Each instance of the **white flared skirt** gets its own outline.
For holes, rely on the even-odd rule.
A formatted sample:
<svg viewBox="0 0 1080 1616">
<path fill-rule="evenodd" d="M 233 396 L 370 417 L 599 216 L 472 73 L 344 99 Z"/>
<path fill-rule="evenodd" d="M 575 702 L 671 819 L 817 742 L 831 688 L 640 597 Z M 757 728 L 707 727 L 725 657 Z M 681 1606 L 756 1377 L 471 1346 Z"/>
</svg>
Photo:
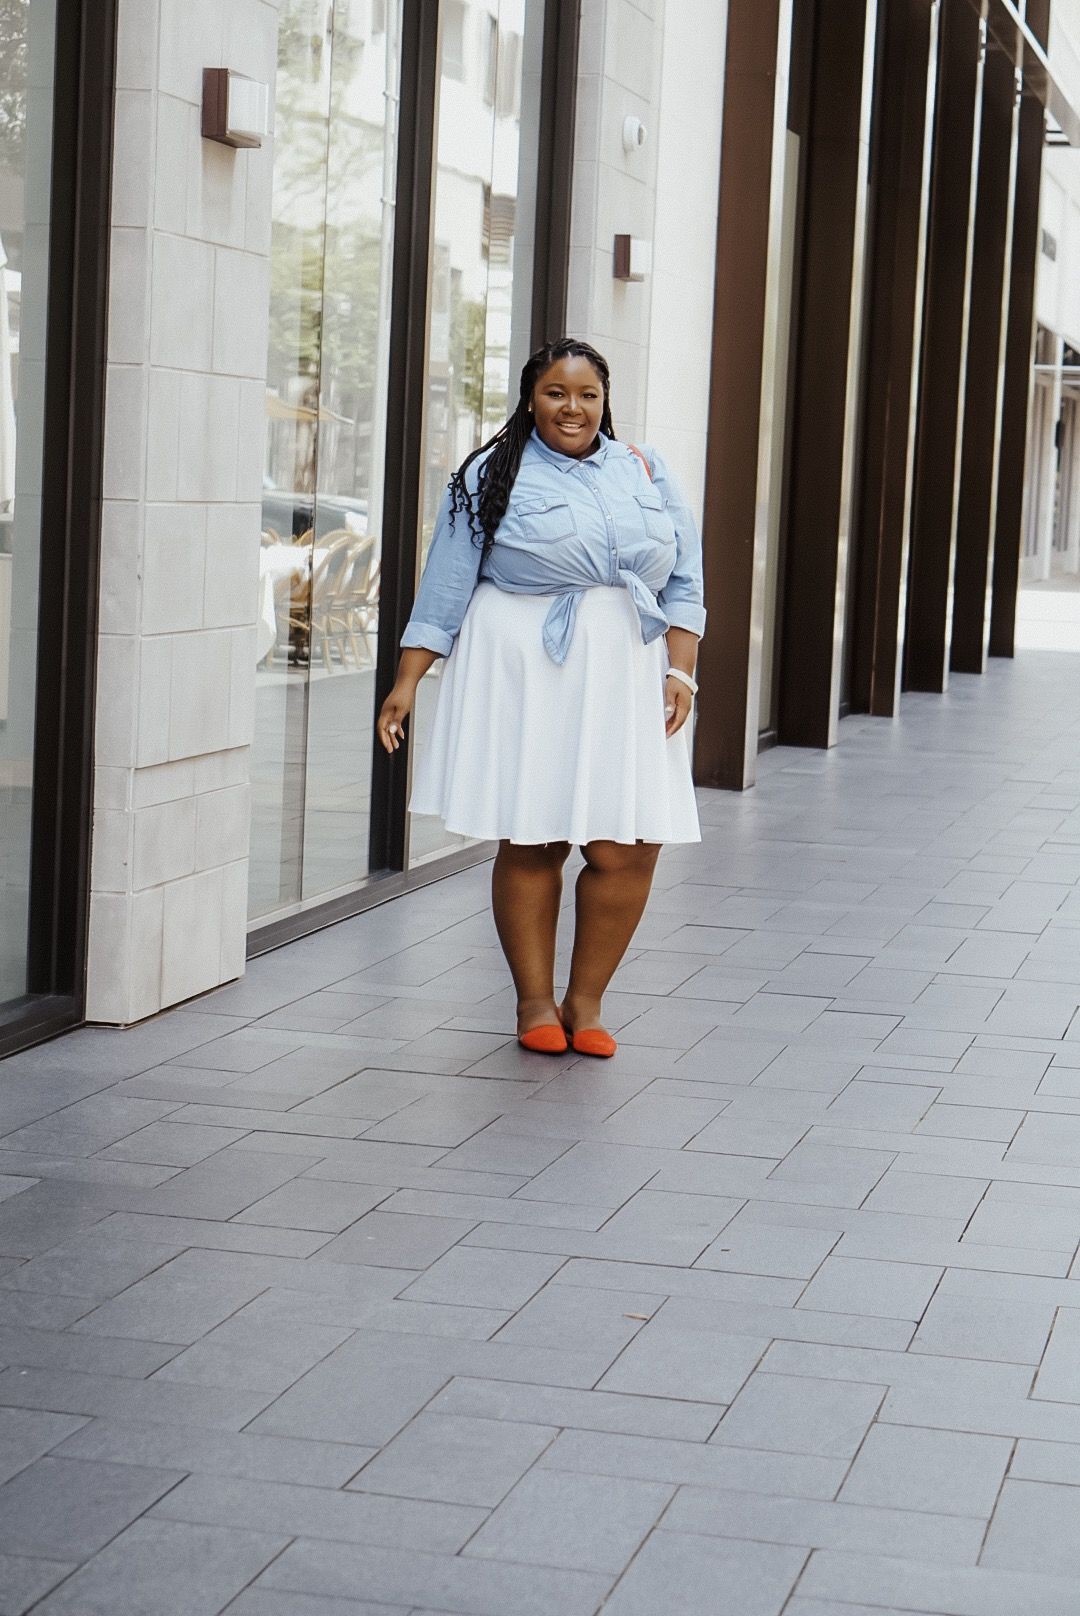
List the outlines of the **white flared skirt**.
<svg viewBox="0 0 1080 1616">
<path fill-rule="evenodd" d="M 477 587 L 452 652 L 443 665 L 432 733 L 417 755 L 410 808 L 413 813 L 440 817 L 450 832 L 483 840 L 505 839 L 525 845 L 564 840 L 580 846 L 591 841 L 689 843 L 701 840 L 690 760 L 690 724 L 668 740 L 664 716 L 665 641 L 643 645 L 638 615 L 626 589 L 587 588 L 580 602 L 572 643 L 564 665 L 555 664 L 542 644 L 542 627 L 554 597 L 508 593 L 485 581 Z"/>
</svg>

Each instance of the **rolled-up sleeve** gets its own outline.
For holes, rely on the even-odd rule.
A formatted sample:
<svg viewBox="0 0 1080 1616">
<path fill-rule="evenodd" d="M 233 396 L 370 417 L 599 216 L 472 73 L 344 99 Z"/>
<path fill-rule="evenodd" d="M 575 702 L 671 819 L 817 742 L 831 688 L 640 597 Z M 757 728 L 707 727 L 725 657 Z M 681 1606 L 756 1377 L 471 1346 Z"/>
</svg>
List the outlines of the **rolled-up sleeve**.
<svg viewBox="0 0 1080 1616">
<path fill-rule="evenodd" d="M 437 516 L 426 562 L 411 614 L 401 640 L 402 648 L 421 647 L 445 657 L 450 653 L 476 586 L 483 557 L 482 547 L 474 539 L 466 512 L 459 511 L 452 523 L 450 511 L 450 490 L 444 494 Z"/>
<path fill-rule="evenodd" d="M 666 584 L 658 596 L 658 601 L 671 626 L 687 630 L 700 638 L 704 633 L 706 621 L 703 593 L 702 544 L 696 521 L 676 481 L 657 452 L 650 447 L 646 452 L 655 485 L 674 524 L 677 544 L 675 565 Z"/>
</svg>

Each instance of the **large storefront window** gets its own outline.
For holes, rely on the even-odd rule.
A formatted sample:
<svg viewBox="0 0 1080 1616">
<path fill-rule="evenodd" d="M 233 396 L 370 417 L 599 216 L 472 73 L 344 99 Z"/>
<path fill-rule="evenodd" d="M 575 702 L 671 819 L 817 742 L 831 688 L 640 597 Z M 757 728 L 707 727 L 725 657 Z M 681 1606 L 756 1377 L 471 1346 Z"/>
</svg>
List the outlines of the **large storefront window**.
<svg viewBox="0 0 1080 1616">
<path fill-rule="evenodd" d="M 29 909 L 42 518 L 41 503 L 45 390 L 45 345 L 49 271 L 49 238 L 56 0 L 5 5 L 0 33 L 0 1006 L 28 992 Z"/>
<path fill-rule="evenodd" d="M 421 562 L 426 554 L 439 504 L 453 469 L 504 423 L 517 398 L 517 378 L 529 351 L 544 8 L 541 0 L 447 0 L 444 10 L 437 136 L 427 411 L 423 480 Z M 410 863 L 414 865 L 464 844 L 432 818 L 415 818 L 410 825 Z M 420 686 L 414 724 L 413 749 L 424 747 L 434 713 L 440 663 Z"/>
<path fill-rule="evenodd" d="M 400 563 L 395 550 L 383 557 L 383 485 L 388 433 L 389 354 L 395 249 L 395 203 L 398 86 L 418 65 L 403 59 L 403 0 L 282 0 L 276 97 L 270 334 L 250 875 L 250 918 L 261 923 L 355 890 L 368 877 L 374 707 L 382 565 Z M 462 458 L 501 425 L 530 346 L 545 0 L 441 0 L 435 141 L 418 156 L 431 169 L 433 227 L 426 302 L 416 302 L 407 319 L 426 335 L 427 379 L 420 478 L 421 562 L 447 479 Z M 454 843 L 434 820 L 419 820 L 410 828 L 409 865 L 452 850 Z M 437 670 L 422 688 L 412 745 L 423 746 L 437 689 Z M 383 622 L 382 633 L 396 638 L 401 624 Z"/>
<path fill-rule="evenodd" d="M 384 448 L 398 75 L 399 3 L 358 6 L 351 0 L 286 0 L 281 9 L 276 105 L 271 311 L 253 785 L 250 910 L 257 919 L 355 885 L 367 874 L 375 657 L 378 617 Z"/>
</svg>

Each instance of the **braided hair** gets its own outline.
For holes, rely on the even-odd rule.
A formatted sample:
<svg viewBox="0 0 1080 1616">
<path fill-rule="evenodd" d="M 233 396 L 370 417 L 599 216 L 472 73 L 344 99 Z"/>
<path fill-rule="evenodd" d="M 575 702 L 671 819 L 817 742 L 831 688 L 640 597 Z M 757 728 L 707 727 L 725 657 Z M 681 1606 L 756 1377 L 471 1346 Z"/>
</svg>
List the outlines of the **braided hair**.
<svg viewBox="0 0 1080 1616">
<path fill-rule="evenodd" d="M 487 552 L 506 512 L 523 453 L 534 427 L 530 407 L 533 391 L 540 377 L 554 364 L 567 357 L 585 358 L 599 376 L 603 391 L 603 408 L 599 432 L 612 440 L 615 436 L 610 407 L 610 370 L 605 358 L 589 344 L 576 338 L 563 338 L 545 344 L 531 355 L 522 369 L 518 405 L 508 421 L 490 440 L 468 455 L 449 481 L 451 526 L 457 513 L 466 512 L 472 539 Z M 486 456 L 478 474 L 475 494 L 469 490 L 466 480 L 467 470 L 479 456 Z"/>
</svg>

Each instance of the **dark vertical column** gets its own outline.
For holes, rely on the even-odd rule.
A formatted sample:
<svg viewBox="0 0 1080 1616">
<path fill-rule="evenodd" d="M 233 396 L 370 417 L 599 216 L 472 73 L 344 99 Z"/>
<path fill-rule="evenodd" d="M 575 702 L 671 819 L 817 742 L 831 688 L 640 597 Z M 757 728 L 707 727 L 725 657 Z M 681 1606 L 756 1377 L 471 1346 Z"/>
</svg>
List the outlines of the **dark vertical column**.
<svg viewBox="0 0 1080 1616">
<path fill-rule="evenodd" d="M 976 214 L 971 271 L 970 313 L 955 561 L 950 667 L 956 671 L 984 673 L 988 651 L 992 565 L 997 496 L 1013 222 L 1018 95 L 1016 62 L 1001 49 L 992 49 L 986 61 L 983 83 Z"/>
<path fill-rule="evenodd" d="M 872 202 L 862 465 L 856 520 L 859 544 L 853 629 L 851 700 L 853 709 L 891 717 L 898 711 L 905 613 L 919 349 L 921 339 L 932 125 L 936 80 L 939 0 L 884 0 L 879 25 L 879 63 L 873 131 Z"/>
<path fill-rule="evenodd" d="M 983 68 L 984 25 L 969 0 L 943 0 L 931 197 L 905 649 L 905 684 L 913 689 L 939 691 L 947 687 L 950 652 L 952 593 L 969 314 L 969 289 Z"/>
<path fill-rule="evenodd" d="M 855 449 L 864 272 L 869 131 L 877 5 L 861 0 L 817 0 L 808 151 L 805 172 L 803 263 L 795 373 L 779 689 L 779 740 L 790 745 L 829 746 L 835 741 L 839 713 L 847 566 Z"/>
<path fill-rule="evenodd" d="M 1006 332 L 1005 369 L 1001 421 L 989 644 L 990 655 L 1012 656 L 1022 540 L 1028 414 L 1031 400 L 1035 330 L 1035 291 L 1039 243 L 1040 196 L 1045 124 L 1043 103 L 1027 92 L 1020 105 L 1015 183 L 1015 206 L 1011 252 L 1011 272 Z"/>
<path fill-rule="evenodd" d="M 705 587 L 711 625 L 702 643 L 699 665 L 701 693 L 695 739 L 695 779 L 702 785 L 740 789 L 753 783 L 756 762 L 764 568 L 768 534 L 768 493 L 772 472 L 773 410 L 782 391 L 775 373 L 780 284 L 779 280 L 792 0 L 730 0 L 727 43 L 703 535 Z"/>
</svg>

